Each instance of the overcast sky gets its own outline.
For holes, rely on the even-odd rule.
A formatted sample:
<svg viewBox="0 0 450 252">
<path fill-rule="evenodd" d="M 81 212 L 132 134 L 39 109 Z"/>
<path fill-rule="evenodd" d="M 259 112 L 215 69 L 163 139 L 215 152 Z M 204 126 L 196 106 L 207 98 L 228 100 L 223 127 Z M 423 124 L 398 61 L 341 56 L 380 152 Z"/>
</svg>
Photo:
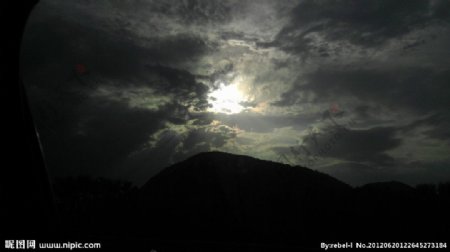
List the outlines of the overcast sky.
<svg viewBox="0 0 450 252">
<path fill-rule="evenodd" d="M 51 174 L 55 176 L 77 175 L 81 174 L 130 180 L 140 185 L 165 167 L 200 152 L 217 150 L 303 166 L 326 172 L 354 186 L 376 181 L 397 180 L 411 184 L 450 181 L 450 1 L 430 0 L 367 0 L 319 1 L 219 0 L 127 1 L 97 0 L 69 1 L 41 0 L 29 19 L 22 48 L 22 72 Z"/>
</svg>

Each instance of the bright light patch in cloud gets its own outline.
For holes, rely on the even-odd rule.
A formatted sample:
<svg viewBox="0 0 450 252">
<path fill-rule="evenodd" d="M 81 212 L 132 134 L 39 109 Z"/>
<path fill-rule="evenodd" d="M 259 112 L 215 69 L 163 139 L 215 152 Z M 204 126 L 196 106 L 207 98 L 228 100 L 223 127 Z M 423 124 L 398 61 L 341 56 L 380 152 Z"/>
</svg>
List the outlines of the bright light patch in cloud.
<svg viewBox="0 0 450 252">
<path fill-rule="evenodd" d="M 215 90 L 209 94 L 209 102 L 212 106 L 209 111 L 217 113 L 234 114 L 239 113 L 244 110 L 244 107 L 240 104 L 245 101 L 244 94 L 239 89 L 238 85 L 234 83 L 227 85 L 225 83 L 221 83 L 218 89 Z"/>
</svg>

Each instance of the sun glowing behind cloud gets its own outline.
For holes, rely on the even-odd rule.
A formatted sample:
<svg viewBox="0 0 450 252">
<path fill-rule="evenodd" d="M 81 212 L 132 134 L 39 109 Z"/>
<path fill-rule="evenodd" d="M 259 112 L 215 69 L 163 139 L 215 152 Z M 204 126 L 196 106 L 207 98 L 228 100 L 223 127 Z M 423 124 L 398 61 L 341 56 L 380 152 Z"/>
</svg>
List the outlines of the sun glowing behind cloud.
<svg viewBox="0 0 450 252">
<path fill-rule="evenodd" d="M 233 83 L 228 85 L 224 83 L 220 83 L 219 88 L 210 93 L 208 97 L 209 99 L 209 103 L 213 106 L 209 108 L 209 111 L 217 113 L 234 114 L 239 113 L 244 110 L 244 106 L 240 104 L 245 101 L 245 97 L 241 90 L 239 89 L 238 85 Z"/>
</svg>

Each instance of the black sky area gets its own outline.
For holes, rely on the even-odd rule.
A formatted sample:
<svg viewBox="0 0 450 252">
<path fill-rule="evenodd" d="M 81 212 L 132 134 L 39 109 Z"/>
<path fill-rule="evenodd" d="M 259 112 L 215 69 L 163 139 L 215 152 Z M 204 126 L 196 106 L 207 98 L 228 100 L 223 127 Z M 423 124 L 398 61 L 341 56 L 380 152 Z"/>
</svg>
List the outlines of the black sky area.
<svg viewBox="0 0 450 252">
<path fill-rule="evenodd" d="M 51 176 L 69 176 L 84 175 L 125 179 L 141 185 L 164 168 L 200 152 L 221 151 L 307 167 L 327 173 L 351 185 L 394 180 L 412 184 L 449 181 L 450 175 L 450 2 L 445 0 L 380 0 L 300 1 L 238 0 L 216 1 L 207 0 L 163 1 L 68 1 L 42 0 L 31 13 L 24 36 L 21 55 L 21 71 Z"/>
</svg>

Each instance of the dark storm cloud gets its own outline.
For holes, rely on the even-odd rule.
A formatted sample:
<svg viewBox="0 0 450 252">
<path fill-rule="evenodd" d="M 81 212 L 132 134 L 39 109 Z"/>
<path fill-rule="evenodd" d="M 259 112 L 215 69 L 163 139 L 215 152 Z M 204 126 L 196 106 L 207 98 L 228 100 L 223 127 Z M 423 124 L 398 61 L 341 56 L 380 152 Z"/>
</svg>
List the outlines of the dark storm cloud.
<svg viewBox="0 0 450 252">
<path fill-rule="evenodd" d="M 83 174 L 116 176 L 133 172 L 120 165 L 131 153 L 141 148 L 148 140 L 151 134 L 164 127 L 166 122 L 177 124 L 185 124 L 189 118 L 188 109 L 203 110 L 207 107 L 207 97 L 208 87 L 196 81 L 194 75 L 187 71 L 170 66 L 193 60 L 210 50 L 210 45 L 200 38 L 193 35 L 179 34 L 143 40 L 120 30 L 106 30 L 93 26 L 88 26 L 40 11 L 32 20 L 27 28 L 22 54 L 22 71 L 26 82 L 38 128 L 45 147 L 50 168 L 55 175 Z M 160 97 L 168 97 L 170 101 L 152 110 L 141 107 L 130 106 L 136 99 L 150 99 L 154 95 Z M 139 88 L 152 88 L 153 94 L 140 98 Z M 75 65 L 81 63 L 88 69 L 86 74 L 75 73 Z M 108 92 L 98 96 L 98 88 Z M 165 152 L 162 144 L 159 151 Z"/>
<path fill-rule="evenodd" d="M 447 21 L 448 23 L 450 20 L 450 2 L 445 0 L 436 0 L 438 1 L 434 1 L 434 5 L 433 12 L 434 17 L 438 19 Z"/>
<path fill-rule="evenodd" d="M 96 27 L 86 26 L 47 14 L 42 13 L 27 28 L 22 55 L 22 70 L 27 84 L 32 85 L 36 84 L 47 93 L 48 100 L 78 85 L 79 92 L 64 96 L 64 100 L 71 100 L 79 96 L 85 96 L 90 94 L 101 85 L 110 85 L 108 80 L 113 80 L 115 86 L 124 88 L 147 85 L 155 89 L 158 94 L 175 96 L 179 106 L 176 111 L 185 115 L 188 107 L 192 106 L 196 110 L 204 109 L 207 105 L 206 96 L 208 89 L 205 85 L 197 82 L 192 74 L 186 71 L 169 66 L 193 60 L 203 54 L 207 53 L 210 48 L 205 41 L 192 35 L 180 34 L 146 40 L 144 44 L 139 38 L 128 36 L 117 31 L 100 30 Z M 84 64 L 89 72 L 81 78 L 84 82 L 76 81 L 74 67 L 80 63 Z"/>
<path fill-rule="evenodd" d="M 362 101 L 379 103 L 394 109 L 412 109 L 420 111 L 446 110 L 450 105 L 450 101 L 448 98 L 450 94 L 450 86 L 447 84 L 450 79 L 450 71 L 434 71 L 429 69 L 419 68 L 400 68 L 379 69 L 340 69 L 324 68 L 305 76 L 303 81 L 305 84 L 292 87 L 292 89 L 282 95 L 280 101 L 273 104 L 280 106 L 286 106 L 306 102 L 301 100 L 301 95 L 314 93 L 315 101 L 329 101 L 336 98 L 351 97 L 356 98 Z"/>
<path fill-rule="evenodd" d="M 365 175 L 380 180 L 401 176 L 402 165 L 408 167 L 407 154 L 426 165 L 443 161 L 449 137 L 450 74 L 447 57 L 449 37 L 442 32 L 449 27 L 450 5 L 448 1 L 434 0 L 391 1 L 387 0 L 273 1 L 213 1 L 207 0 L 129 1 L 79 1 L 73 2 L 48 0 L 32 15 L 26 31 L 22 54 L 22 70 L 33 111 L 51 170 L 62 175 L 83 173 L 92 175 L 121 177 L 141 184 L 164 167 L 202 151 L 221 150 L 274 160 L 272 150 L 289 154 L 295 141 L 304 141 L 308 150 L 322 156 L 321 167 L 339 164 L 333 172 L 345 179 L 365 182 Z M 210 92 L 224 85 L 237 85 L 244 98 L 239 103 L 245 110 L 235 114 L 214 113 Z M 340 131 L 325 121 L 322 112 L 331 104 L 337 104 L 340 108 L 332 113 L 336 121 L 353 120 L 354 124 Z M 315 139 L 303 133 L 309 129 L 319 129 Z M 87 73 L 75 72 L 76 64 L 86 66 Z"/>
<path fill-rule="evenodd" d="M 231 16 L 232 7 L 229 2 L 225 1 L 219 1 L 219 2 L 207 0 L 189 0 L 185 1 L 171 0 L 169 1 L 150 1 L 149 6 L 153 12 L 161 13 L 173 17 L 189 24 L 195 23 L 193 24 L 212 23 L 221 23 L 229 20 Z"/>
<path fill-rule="evenodd" d="M 195 76 L 199 79 L 209 84 L 213 89 L 218 89 L 222 82 L 223 83 L 230 83 L 236 76 L 237 75 L 233 72 L 234 68 L 234 65 L 230 62 L 226 60 L 220 62 L 219 61 L 215 67 L 215 68 L 211 74 L 207 75 L 199 75 Z"/>
<path fill-rule="evenodd" d="M 193 120 L 192 124 L 195 125 L 199 126 L 203 125 L 207 125 L 211 123 L 214 119 L 214 117 L 209 113 L 197 113 L 192 115 L 191 114 L 191 119 Z"/>
<path fill-rule="evenodd" d="M 355 0 L 333 0 L 328 1 L 303 1 L 291 11 L 291 22 L 281 30 L 274 41 L 267 45 L 272 46 L 277 46 L 287 51 L 303 54 L 315 52 L 326 56 L 326 42 L 345 42 L 364 47 L 373 47 L 380 46 L 394 38 L 399 38 L 417 29 L 421 29 L 431 24 L 437 24 L 448 21 L 448 3 L 444 1 L 404 0 L 395 1 L 385 0 L 360 1 Z M 325 39 L 322 45 L 314 43 L 310 35 L 319 34 Z"/>
<path fill-rule="evenodd" d="M 362 106 L 359 106 L 354 109 L 354 113 L 360 118 L 366 119 L 370 118 L 369 110 L 371 109 L 370 106 L 364 105 L 360 105 Z"/>
<path fill-rule="evenodd" d="M 441 140 L 450 140 L 450 114 L 442 112 L 440 113 L 435 113 L 422 119 L 418 119 L 407 125 L 401 128 L 401 131 L 405 134 L 413 134 L 415 129 L 426 128 L 424 133 L 427 137 L 436 139 Z"/>
<path fill-rule="evenodd" d="M 117 162 L 121 161 L 134 150 L 146 142 L 149 135 L 160 127 L 167 111 L 152 112 L 144 109 L 130 108 L 124 104 L 111 102 L 106 100 L 96 99 L 84 103 L 78 107 L 81 113 L 75 114 L 71 117 L 73 123 L 65 126 L 61 125 L 57 125 L 55 129 L 58 133 L 50 136 L 44 136 L 43 143 L 46 150 L 48 162 L 52 171 L 58 175 L 79 174 L 84 174 L 97 175 L 104 174 L 106 170 L 110 171 L 110 175 L 114 173 L 113 168 Z"/>
<path fill-rule="evenodd" d="M 380 165 L 390 165 L 394 163 L 394 158 L 384 152 L 393 149 L 401 145 L 402 140 L 396 137 L 397 128 L 381 127 L 373 128 L 365 130 L 354 130 L 341 127 L 331 126 L 322 130 L 321 133 L 313 133 L 304 138 L 302 146 L 294 146 L 293 152 L 298 153 L 299 157 L 309 156 L 309 158 L 316 158 L 330 157 L 342 160 L 375 164 Z"/>
<path fill-rule="evenodd" d="M 183 143 L 184 145 L 188 146 L 205 145 L 210 149 L 209 147 L 220 147 L 224 145 L 228 140 L 235 137 L 236 135 L 233 130 L 228 127 L 224 125 L 220 125 L 212 130 L 209 128 L 200 128 L 193 130 L 189 131 L 186 138 Z"/>
<path fill-rule="evenodd" d="M 147 66 L 148 71 L 164 79 L 166 82 L 159 82 L 152 83 L 151 87 L 155 87 L 160 94 L 174 94 L 177 99 L 177 102 L 187 110 L 189 107 L 193 107 L 195 111 L 204 111 L 208 106 L 207 93 L 208 95 L 209 87 L 197 81 L 194 75 L 184 70 L 161 66 L 157 65 L 158 66 Z"/>
<path fill-rule="evenodd" d="M 95 74 L 109 78 L 129 80 L 141 79 L 145 77 L 145 64 L 176 64 L 193 60 L 197 57 L 208 52 L 212 48 L 201 38 L 186 34 L 181 34 L 158 38 L 148 39 L 144 42 L 136 37 L 131 37 L 116 31 L 110 31 L 100 30 L 96 27 L 92 27 L 70 22 L 60 18 L 51 16 L 31 23 L 27 28 L 22 55 L 28 60 L 23 60 L 23 66 L 24 70 L 40 68 L 44 65 L 58 62 L 58 68 L 52 68 L 52 74 L 58 74 L 65 73 L 69 75 L 75 64 L 83 63 Z"/>
<path fill-rule="evenodd" d="M 214 120 L 218 120 L 223 124 L 229 127 L 236 127 L 247 132 L 264 133 L 268 133 L 273 132 L 275 128 L 291 127 L 295 129 L 303 130 L 312 124 L 322 119 L 322 113 L 314 113 L 307 115 L 300 115 L 296 116 L 286 115 L 264 115 L 256 113 L 247 112 L 245 113 L 241 113 L 226 115 L 228 114 L 218 114 L 214 115 L 210 113 L 200 113 L 191 115 L 190 119 L 196 119 L 193 123 L 195 125 L 205 125 L 209 124 Z"/>
<path fill-rule="evenodd" d="M 282 107 L 287 106 L 291 106 L 300 103 L 301 94 L 297 91 L 295 87 L 294 87 L 289 90 L 289 91 L 282 93 L 280 98 L 278 101 L 272 102 L 272 105 L 276 106 L 280 106 Z"/>
<path fill-rule="evenodd" d="M 440 140 L 447 140 L 448 143 L 450 143 L 450 120 L 447 119 L 447 121 L 443 122 L 440 124 L 436 126 L 437 125 L 432 125 L 435 126 L 434 128 L 429 130 L 425 132 L 426 135 L 432 138 Z"/>
<path fill-rule="evenodd" d="M 204 99 L 204 93 L 208 90 L 205 86 L 197 83 L 191 73 L 169 66 L 192 60 L 206 53 L 211 49 L 202 38 L 186 34 L 180 34 L 149 39 L 144 42 L 137 37 L 131 37 L 116 30 L 102 30 L 94 26 L 87 26 L 66 20 L 48 13 L 40 12 L 34 17 L 27 28 L 22 53 L 22 69 L 29 84 L 39 83 L 40 88 L 56 89 L 48 83 L 65 82 L 74 78 L 74 68 L 76 64 L 81 63 L 85 65 L 90 73 L 86 77 L 90 92 L 99 85 L 106 85 L 105 80 L 114 80 L 116 85 L 126 86 L 147 84 L 161 88 L 161 92 L 176 92 L 181 96 L 195 96 L 199 105 Z M 144 83 L 155 79 L 164 83 Z M 73 82 L 69 85 L 76 85 L 80 83 Z M 101 81 L 93 81 L 102 77 Z M 167 87 L 162 86 L 168 83 Z"/>
<path fill-rule="evenodd" d="M 263 133 L 272 132 L 275 128 L 291 127 L 302 130 L 317 121 L 321 119 L 322 115 L 321 113 L 315 113 L 308 115 L 302 115 L 296 116 L 288 115 L 263 115 L 255 113 L 240 113 L 238 114 L 228 115 L 222 114 L 216 116 L 221 122 L 231 127 L 235 126 L 241 129 L 251 132 Z"/>
</svg>

